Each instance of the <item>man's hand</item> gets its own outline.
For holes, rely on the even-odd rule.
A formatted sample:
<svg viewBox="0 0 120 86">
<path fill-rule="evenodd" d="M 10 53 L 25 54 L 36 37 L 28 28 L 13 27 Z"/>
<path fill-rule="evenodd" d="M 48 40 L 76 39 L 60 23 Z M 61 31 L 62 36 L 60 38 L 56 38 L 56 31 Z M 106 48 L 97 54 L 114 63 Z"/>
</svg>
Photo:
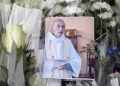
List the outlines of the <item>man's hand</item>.
<svg viewBox="0 0 120 86">
<path fill-rule="evenodd" d="M 66 65 L 62 65 L 61 67 L 61 65 L 57 65 L 56 67 L 58 70 L 62 70 L 66 69 Z"/>
</svg>

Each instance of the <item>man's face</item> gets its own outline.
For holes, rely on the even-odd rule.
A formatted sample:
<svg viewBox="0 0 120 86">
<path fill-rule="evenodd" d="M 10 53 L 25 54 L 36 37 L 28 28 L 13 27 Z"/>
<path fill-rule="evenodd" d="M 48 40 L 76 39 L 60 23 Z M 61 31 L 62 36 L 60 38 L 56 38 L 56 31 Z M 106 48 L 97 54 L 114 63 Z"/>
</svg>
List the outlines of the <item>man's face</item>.
<svg viewBox="0 0 120 86">
<path fill-rule="evenodd" d="M 62 21 L 55 21 L 52 28 L 52 33 L 53 33 L 55 37 L 59 38 L 60 37 L 64 34 L 65 28 L 65 23 Z"/>
</svg>

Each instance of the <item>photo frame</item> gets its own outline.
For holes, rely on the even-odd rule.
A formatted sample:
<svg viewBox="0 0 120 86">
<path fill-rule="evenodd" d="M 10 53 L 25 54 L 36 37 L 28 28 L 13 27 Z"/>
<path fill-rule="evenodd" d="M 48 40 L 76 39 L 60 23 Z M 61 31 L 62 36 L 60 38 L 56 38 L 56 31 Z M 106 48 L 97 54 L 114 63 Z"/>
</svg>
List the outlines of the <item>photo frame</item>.
<svg viewBox="0 0 120 86">
<path fill-rule="evenodd" d="M 65 27 L 65 29 L 64 34 L 66 38 L 70 39 L 71 42 L 74 47 L 75 50 L 80 57 L 82 61 L 79 75 L 80 76 L 76 77 L 72 76 L 72 78 L 64 78 L 54 77 L 54 79 L 72 79 L 74 80 L 79 79 L 86 80 L 90 80 L 95 78 L 95 72 L 94 67 L 95 63 L 94 54 L 94 42 L 93 44 L 94 40 L 94 18 L 92 17 L 48 17 L 47 19 L 46 17 L 45 26 L 46 26 L 45 29 L 45 41 L 47 37 L 47 32 L 49 32 L 49 29 L 53 26 L 50 26 L 54 24 L 52 23 L 55 22 L 55 21 L 60 19 L 60 20 L 64 21 Z M 47 45 L 49 45 L 46 42 L 44 43 Z M 48 78 L 53 78 L 51 77 L 47 77 Z M 45 77 L 43 77 L 43 78 L 47 78 Z"/>
</svg>

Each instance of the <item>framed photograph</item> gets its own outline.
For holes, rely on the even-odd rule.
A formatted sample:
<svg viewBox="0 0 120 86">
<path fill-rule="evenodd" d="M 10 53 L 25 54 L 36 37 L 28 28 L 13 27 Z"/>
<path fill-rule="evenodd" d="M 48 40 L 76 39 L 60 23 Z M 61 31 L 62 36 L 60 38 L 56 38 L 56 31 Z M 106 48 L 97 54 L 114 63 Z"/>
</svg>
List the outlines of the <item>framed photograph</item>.
<svg viewBox="0 0 120 86">
<path fill-rule="evenodd" d="M 94 67 L 95 63 L 94 54 L 94 18 L 92 17 L 47 17 L 45 23 L 45 52 L 44 59 L 43 74 L 43 78 L 62 79 L 74 79 L 72 80 L 80 79 L 84 80 L 93 79 L 95 78 L 95 72 Z"/>
</svg>

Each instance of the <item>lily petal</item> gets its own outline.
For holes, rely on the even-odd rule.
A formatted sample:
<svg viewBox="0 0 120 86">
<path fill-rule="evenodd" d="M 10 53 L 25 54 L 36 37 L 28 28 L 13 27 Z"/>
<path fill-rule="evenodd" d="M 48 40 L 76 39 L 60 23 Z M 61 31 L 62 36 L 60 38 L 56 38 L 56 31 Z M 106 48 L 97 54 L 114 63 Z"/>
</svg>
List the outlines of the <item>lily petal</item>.
<svg viewBox="0 0 120 86">
<path fill-rule="evenodd" d="M 25 38 L 26 34 L 24 33 L 22 25 L 12 24 L 8 24 L 7 23 L 6 28 L 7 33 L 10 33 L 12 37 L 12 38 L 15 43 L 17 47 L 18 48 L 22 47 L 23 49 L 25 45 Z"/>
<path fill-rule="evenodd" d="M 7 52 L 10 53 L 12 52 L 12 47 L 13 41 L 11 35 L 8 33 L 3 33 L 2 36 L 2 40 L 3 44 L 5 47 Z"/>
</svg>

